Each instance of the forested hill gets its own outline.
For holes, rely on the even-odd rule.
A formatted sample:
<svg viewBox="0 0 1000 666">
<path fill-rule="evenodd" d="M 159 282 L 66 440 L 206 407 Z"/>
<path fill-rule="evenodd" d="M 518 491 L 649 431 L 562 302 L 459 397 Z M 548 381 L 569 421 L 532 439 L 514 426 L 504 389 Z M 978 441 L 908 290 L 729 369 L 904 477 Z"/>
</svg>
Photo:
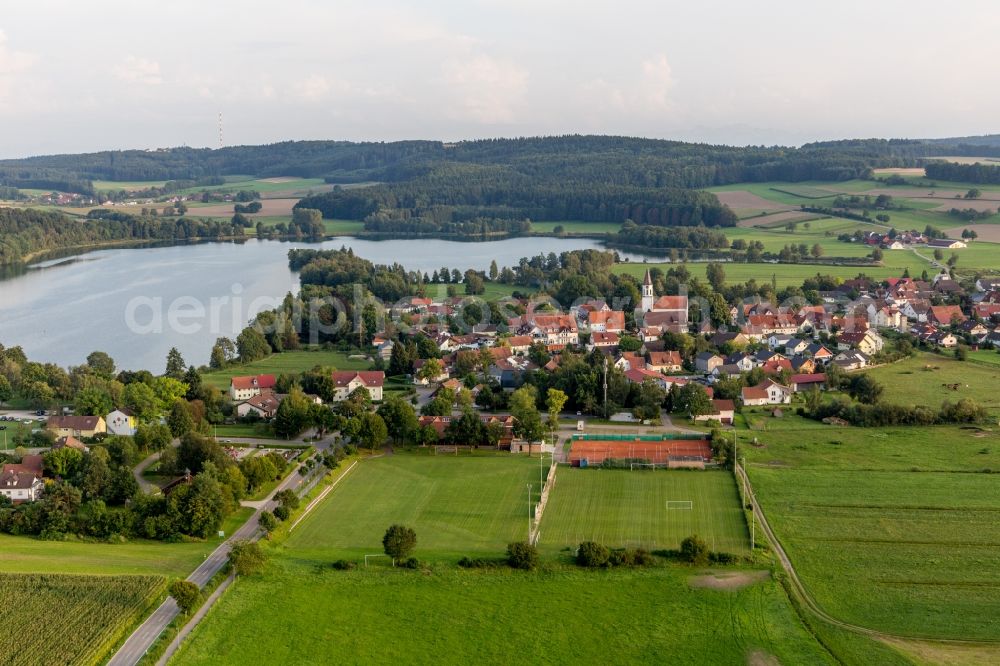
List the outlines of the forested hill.
<svg viewBox="0 0 1000 666">
<path fill-rule="evenodd" d="M 919 158 L 952 154 L 980 154 L 990 146 L 924 141 L 874 139 L 812 143 L 798 148 L 749 146 L 736 147 L 628 137 L 571 135 L 565 136 L 465 141 L 451 144 L 434 141 L 366 142 L 306 141 L 210 149 L 176 148 L 152 151 L 132 150 L 0 160 L 0 185 L 43 188 L 90 193 L 92 180 L 136 181 L 167 180 L 192 180 L 229 175 L 322 177 L 331 182 L 347 183 L 367 181 L 402 182 L 424 175 L 445 164 L 468 164 L 507 167 L 524 176 L 642 187 L 699 188 L 736 182 L 823 180 L 842 180 L 865 175 L 871 167 L 915 165 Z"/>
</svg>

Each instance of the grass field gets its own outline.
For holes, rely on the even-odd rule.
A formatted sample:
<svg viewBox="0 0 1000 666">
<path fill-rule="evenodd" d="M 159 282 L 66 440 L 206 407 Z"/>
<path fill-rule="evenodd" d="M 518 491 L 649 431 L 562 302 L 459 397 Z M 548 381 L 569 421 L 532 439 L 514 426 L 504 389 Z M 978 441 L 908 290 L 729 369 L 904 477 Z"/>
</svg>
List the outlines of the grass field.
<svg viewBox="0 0 1000 666">
<path fill-rule="evenodd" d="M 1000 366 L 993 368 L 976 363 L 961 362 L 946 353 L 942 354 L 922 353 L 902 361 L 868 371 L 869 375 L 885 386 L 884 401 L 907 405 L 923 405 L 938 409 L 945 400 L 955 402 L 962 398 L 972 398 L 985 407 L 993 414 L 1000 414 L 1000 392 L 996 391 L 1000 384 Z M 959 384 L 957 392 L 947 388 L 942 384 Z"/>
<path fill-rule="evenodd" d="M 343 352 L 317 349 L 304 349 L 293 351 L 285 351 L 248 364 L 238 364 L 204 374 L 202 379 L 210 385 L 227 390 L 232 377 L 261 374 L 298 374 L 310 369 L 317 365 L 334 367 L 339 370 L 368 370 L 371 365 L 368 361 L 358 358 L 349 358 L 350 355 Z"/>
<path fill-rule="evenodd" d="M 535 502 L 538 497 L 539 467 L 537 458 L 498 456 L 455 457 L 402 454 L 364 461 L 338 484 L 330 495 L 290 537 L 286 544 L 302 555 L 324 563 L 345 556 L 357 557 L 382 551 L 381 538 L 388 525 L 399 522 L 414 527 L 418 537 L 416 556 L 425 557 L 427 553 L 453 559 L 472 553 L 501 554 L 509 542 L 527 539 L 528 523 L 527 483 L 535 483 Z"/>
<path fill-rule="evenodd" d="M 995 545 L 1000 542 L 1000 485 L 986 469 L 1000 470 L 1000 434 L 956 427 L 876 429 L 830 428 L 825 436 L 814 430 L 757 434 L 763 447 L 744 447 L 751 478 L 765 512 L 806 585 L 824 609 L 840 619 L 886 631 L 917 637 L 1000 639 L 1000 556 Z"/>
<path fill-rule="evenodd" d="M 171 663 L 180 664 L 315 663 L 498 664 L 639 663 L 734 664 L 752 663 L 825 664 L 834 662 L 803 629 L 776 583 L 767 580 L 736 591 L 693 589 L 687 583 L 689 572 L 676 568 L 597 572 L 564 569 L 534 572 L 444 570 L 425 573 L 379 570 L 340 572 L 299 564 L 293 555 L 271 565 L 262 578 L 237 584 L 200 626 Z M 283 618 L 280 632 L 273 626 L 275 617 Z"/>
<path fill-rule="evenodd" d="M 560 468 L 542 521 L 539 546 L 543 549 L 557 549 L 590 539 L 614 547 L 641 546 L 650 550 L 678 548 L 682 539 L 693 534 L 701 536 L 712 550 L 744 555 L 749 553 L 749 538 L 734 479 L 729 472 L 643 471 Z M 693 501 L 692 509 L 666 509 L 667 500 Z"/>
<path fill-rule="evenodd" d="M 99 663 L 106 654 L 132 627 L 163 592 L 166 580 L 158 576 L 88 576 L 0 574 L 0 644 L 5 648 L 0 653 L 0 664 L 14 666 Z"/>
<path fill-rule="evenodd" d="M 573 221 L 552 222 L 546 221 L 532 221 L 531 225 L 532 231 L 544 233 L 553 233 L 556 226 L 562 226 L 566 233 L 572 234 L 577 233 L 586 233 L 595 234 L 612 233 L 616 232 L 621 228 L 620 224 L 612 222 L 595 222 Z"/>
<path fill-rule="evenodd" d="M 108 574 L 147 574 L 185 577 L 199 565 L 224 539 L 213 537 L 202 542 L 167 543 L 150 541 L 138 541 L 116 544 L 74 540 L 66 541 L 49 541 L 28 537 L 2 534 L 0 538 L 0 572 L 13 573 Z M 227 537 L 249 518 L 253 509 L 241 508 L 227 519 L 222 528 Z"/>
<path fill-rule="evenodd" d="M 862 273 L 876 279 L 899 276 L 901 269 L 890 267 L 797 264 L 761 264 L 733 263 L 724 265 L 727 283 L 741 283 L 754 278 L 760 284 L 771 281 L 773 275 L 779 289 L 786 286 L 798 286 L 807 278 L 818 274 L 829 275 L 842 279 L 854 278 Z M 641 280 L 647 268 L 657 267 L 666 272 L 673 265 L 669 263 L 645 263 L 631 262 L 616 265 L 613 270 L 618 273 L 629 274 Z M 693 275 L 704 278 L 706 267 L 705 263 L 689 263 L 688 268 Z"/>
</svg>

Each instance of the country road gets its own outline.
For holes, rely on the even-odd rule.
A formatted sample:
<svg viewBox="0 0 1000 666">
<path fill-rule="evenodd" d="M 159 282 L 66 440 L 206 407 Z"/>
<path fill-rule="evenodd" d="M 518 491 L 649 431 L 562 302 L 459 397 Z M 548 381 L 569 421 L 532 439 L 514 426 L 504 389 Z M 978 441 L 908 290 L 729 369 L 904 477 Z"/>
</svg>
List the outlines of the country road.
<svg viewBox="0 0 1000 666">
<path fill-rule="evenodd" d="M 258 528 L 260 512 L 264 509 L 273 509 L 276 504 L 273 500 L 274 494 L 285 489 L 295 489 L 303 483 L 304 479 L 299 473 L 301 465 L 297 465 L 275 489 L 264 504 L 235 532 L 202 562 L 186 579 L 202 587 L 226 565 L 231 544 L 237 540 L 255 540 L 260 537 Z M 108 662 L 108 666 L 135 666 L 167 627 L 179 613 L 179 609 L 172 597 L 168 597 L 132 634 L 111 658 Z"/>
</svg>

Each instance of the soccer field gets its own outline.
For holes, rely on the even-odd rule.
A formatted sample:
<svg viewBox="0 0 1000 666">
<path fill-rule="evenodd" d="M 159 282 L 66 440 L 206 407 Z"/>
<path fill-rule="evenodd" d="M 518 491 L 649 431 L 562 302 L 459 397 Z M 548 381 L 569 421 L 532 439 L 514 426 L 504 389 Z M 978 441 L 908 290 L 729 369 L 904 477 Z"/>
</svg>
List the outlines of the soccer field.
<svg viewBox="0 0 1000 666">
<path fill-rule="evenodd" d="M 387 527 L 396 522 L 414 528 L 418 538 L 415 556 L 422 559 L 429 555 L 453 557 L 474 553 L 502 554 L 509 542 L 526 539 L 528 530 L 527 484 L 534 483 L 534 502 L 538 500 L 539 466 L 537 458 L 510 456 L 433 456 L 399 454 L 360 462 L 286 541 L 289 547 L 324 560 L 382 552 L 381 540 Z"/>
<path fill-rule="evenodd" d="M 640 546 L 650 549 L 678 548 L 681 540 L 693 534 L 701 536 L 712 550 L 743 555 L 750 550 L 745 519 L 739 505 L 738 490 L 731 473 L 722 471 L 638 471 L 603 469 L 581 469 L 560 467 L 542 520 L 539 545 L 544 550 L 555 550 L 591 539 L 611 547 Z M 691 508 L 679 508 L 688 500 Z"/>
</svg>

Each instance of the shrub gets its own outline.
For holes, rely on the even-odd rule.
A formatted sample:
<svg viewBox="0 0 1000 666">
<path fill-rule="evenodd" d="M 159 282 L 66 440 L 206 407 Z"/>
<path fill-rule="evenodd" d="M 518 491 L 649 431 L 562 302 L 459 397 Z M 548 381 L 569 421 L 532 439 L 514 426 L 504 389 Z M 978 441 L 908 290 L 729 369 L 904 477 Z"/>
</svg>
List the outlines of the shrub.
<svg viewBox="0 0 1000 666">
<path fill-rule="evenodd" d="M 708 558 L 711 563 L 718 564 L 734 564 L 739 561 L 739 557 L 734 554 L 726 552 L 709 552 Z"/>
<path fill-rule="evenodd" d="M 273 511 L 274 517 L 280 521 L 286 521 L 290 515 L 290 511 L 287 506 L 282 505 L 278 505 Z"/>
<path fill-rule="evenodd" d="M 334 561 L 331 565 L 331 567 L 336 570 L 352 570 L 356 568 L 356 564 L 353 562 L 341 559 Z"/>
<path fill-rule="evenodd" d="M 698 535 L 693 535 L 686 538 L 681 542 L 680 549 L 681 558 L 689 563 L 700 566 L 704 566 L 708 561 L 709 553 L 707 545 Z"/>
<path fill-rule="evenodd" d="M 537 567 L 539 558 L 538 552 L 536 547 L 526 542 L 514 542 L 507 545 L 507 561 L 510 567 L 518 569 L 531 570 Z"/>
<path fill-rule="evenodd" d="M 170 596 L 172 596 L 183 614 L 187 614 L 196 607 L 200 597 L 200 590 L 197 584 L 184 580 L 178 580 L 170 584 L 169 589 Z"/>
<path fill-rule="evenodd" d="M 410 557 L 403 561 L 401 566 L 410 569 L 419 569 L 419 561 L 414 557 Z"/>
<path fill-rule="evenodd" d="M 576 561 L 578 565 L 592 568 L 603 567 L 608 565 L 610 558 L 610 552 L 608 548 L 602 544 L 590 541 L 585 541 L 580 544 L 576 556 Z"/>
</svg>

